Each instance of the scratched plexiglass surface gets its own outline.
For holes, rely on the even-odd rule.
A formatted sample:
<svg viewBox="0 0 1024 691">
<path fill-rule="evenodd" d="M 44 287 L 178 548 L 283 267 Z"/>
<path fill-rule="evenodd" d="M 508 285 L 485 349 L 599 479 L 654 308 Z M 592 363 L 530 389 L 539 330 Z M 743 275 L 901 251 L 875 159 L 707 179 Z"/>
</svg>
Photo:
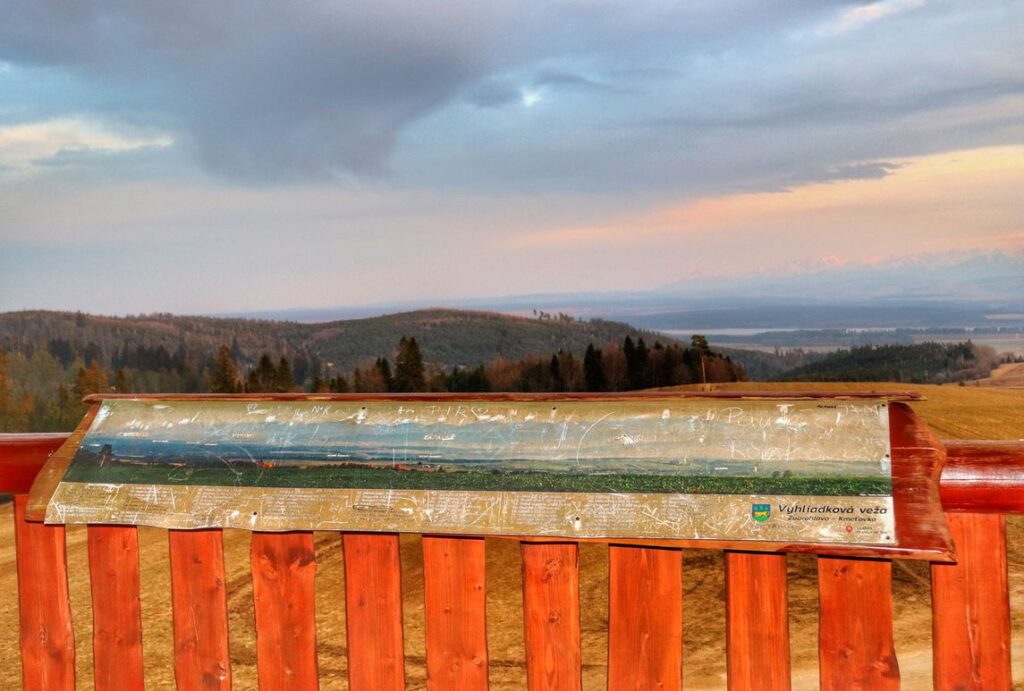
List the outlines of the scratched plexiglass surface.
<svg viewBox="0 0 1024 691">
<path fill-rule="evenodd" d="M 231 527 L 264 530 L 320 529 L 587 537 L 745 540 L 872 544 L 894 543 L 888 412 L 884 401 L 795 401 L 676 399 L 541 401 L 213 401 L 116 399 L 104 401 L 47 507 L 47 522 L 136 524 L 176 528 Z"/>
</svg>

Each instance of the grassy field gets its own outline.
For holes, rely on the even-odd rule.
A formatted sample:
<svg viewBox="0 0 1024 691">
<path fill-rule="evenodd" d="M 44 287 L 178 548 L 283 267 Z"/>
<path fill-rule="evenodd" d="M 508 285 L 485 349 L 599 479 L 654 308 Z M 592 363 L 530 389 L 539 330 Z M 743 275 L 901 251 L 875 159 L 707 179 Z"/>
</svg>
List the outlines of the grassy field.
<svg viewBox="0 0 1024 691">
<path fill-rule="evenodd" d="M 722 555 L 717 551 L 687 550 L 684 563 L 684 647 L 686 688 L 724 689 L 725 653 Z M 829 385 L 829 389 L 910 389 L 922 392 L 929 400 L 912 405 L 943 438 L 996 439 L 1024 439 L 1024 390 L 987 387 L 868 385 Z M 525 689 L 520 571 L 515 540 L 488 540 L 488 616 L 492 690 Z M 170 598 L 166 533 L 156 529 L 141 529 L 142 598 L 148 690 L 173 689 Z M 930 626 L 930 596 L 927 565 L 899 561 L 894 566 L 895 632 L 904 690 L 931 689 Z M 320 668 L 324 690 L 346 689 L 342 551 L 337 534 L 316 535 L 318 562 L 317 607 Z M 607 659 L 607 548 L 586 543 L 580 548 L 584 689 L 605 689 L 604 667 Z M 255 689 L 255 644 L 248 556 L 249 535 L 241 531 L 226 531 L 225 542 L 232 638 L 231 649 L 236 689 Z M 789 558 L 791 631 L 794 689 L 817 689 L 817 605 L 815 567 L 812 557 L 794 556 Z M 0 577 L 5 595 L 0 602 L 0 682 L 0 689 L 20 689 L 13 532 L 9 505 L 0 508 Z M 423 621 L 422 562 L 418 537 L 402 537 L 402 555 L 408 689 L 425 688 Z M 91 688 L 91 621 L 85 531 L 74 527 L 67 532 L 72 604 L 75 615 L 79 688 Z M 1014 518 L 1009 521 L 1009 552 L 1014 639 L 1013 654 L 1016 678 L 1024 676 L 1024 522 Z M 782 384 L 762 387 L 782 390 L 808 387 Z"/>
<path fill-rule="evenodd" d="M 594 474 L 543 472 L 484 472 L 468 470 L 431 472 L 380 467 L 354 467 L 324 466 L 314 473 L 304 469 L 285 466 L 268 471 L 257 468 L 237 465 L 230 469 L 223 466 L 200 466 L 176 469 L 169 474 L 166 466 L 111 462 L 103 465 L 76 462 L 64 477 L 67 481 L 146 484 L 266 487 L 303 487 L 414 490 L 432 489 L 474 491 L 524 491 L 624 493 L 762 494 L 843 496 L 860 495 L 888 495 L 891 491 L 891 481 L 885 478 L 841 477 L 767 477 L 689 476 L 621 473 L 611 474 Z"/>
</svg>

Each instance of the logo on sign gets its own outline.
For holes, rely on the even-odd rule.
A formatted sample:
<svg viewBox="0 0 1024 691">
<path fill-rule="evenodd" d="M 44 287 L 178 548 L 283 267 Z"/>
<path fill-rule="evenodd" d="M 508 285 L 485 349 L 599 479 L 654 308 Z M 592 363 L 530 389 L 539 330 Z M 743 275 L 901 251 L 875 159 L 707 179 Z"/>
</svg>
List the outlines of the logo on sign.
<svg viewBox="0 0 1024 691">
<path fill-rule="evenodd" d="M 766 522 L 771 516 L 771 504 L 752 504 L 751 514 L 753 519 L 758 522 Z"/>
</svg>

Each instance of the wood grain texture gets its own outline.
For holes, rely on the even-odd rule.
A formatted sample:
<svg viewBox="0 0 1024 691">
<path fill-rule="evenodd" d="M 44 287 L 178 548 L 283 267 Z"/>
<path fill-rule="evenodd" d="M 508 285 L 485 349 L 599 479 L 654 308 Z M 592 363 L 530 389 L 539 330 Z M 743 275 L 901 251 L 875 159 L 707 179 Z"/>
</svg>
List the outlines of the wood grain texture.
<svg viewBox="0 0 1024 691">
<path fill-rule="evenodd" d="M 29 491 L 36 477 L 51 454 L 68 440 L 69 434 L 57 433 L 55 434 L 0 434 L 0 494 L 24 494 Z"/>
<path fill-rule="evenodd" d="M 525 543 L 521 544 L 527 677 L 529 691 L 578 691 L 582 684 L 578 545 L 574 543 Z"/>
<path fill-rule="evenodd" d="M 87 537 L 93 619 L 93 647 L 95 691 L 128 691 L 144 689 L 144 684 L 138 531 L 134 526 L 89 526 Z"/>
<path fill-rule="evenodd" d="M 486 619 L 485 552 L 484 540 L 476 538 L 457 538 L 424 536 L 422 541 L 424 582 L 427 691 L 445 691 L 452 689 L 478 691 L 488 689 L 488 660 Z"/>
<path fill-rule="evenodd" d="M 607 401 L 694 399 L 751 400 L 866 400 L 915 401 L 924 399 L 920 393 L 906 390 L 848 391 L 809 390 L 805 391 L 751 391 L 645 391 L 614 393 L 588 392 L 554 393 L 502 392 L 474 393 L 271 393 L 249 394 L 179 393 L 155 394 L 93 394 L 85 397 L 84 401 L 95 404 L 104 400 L 167 400 L 171 401 L 194 400 L 291 401 L 460 401 L 573 401 L 590 400 Z"/>
<path fill-rule="evenodd" d="M 847 691 L 885 689 L 899 690 L 900 679 L 893 639 L 893 617 L 891 561 L 818 557 L 819 598 L 819 648 L 820 688 L 826 691 Z"/>
<path fill-rule="evenodd" d="M 945 447 L 930 428 L 904 403 L 894 402 L 889 404 L 890 418 L 890 440 L 892 460 L 892 487 L 896 537 L 899 548 L 911 548 L 940 561 L 952 560 L 953 547 L 939 495 L 939 480 L 946 458 Z"/>
<path fill-rule="evenodd" d="M 19 495 L 14 498 L 17 562 L 21 660 L 22 664 L 24 691 L 75 691 L 75 648 L 68 587 L 64 526 L 51 526 L 25 521 L 27 496 Z"/>
<path fill-rule="evenodd" d="M 789 640 L 788 599 L 788 581 L 785 555 L 727 552 L 725 558 L 727 627 L 727 651 L 728 685 L 731 690 L 759 689 L 765 691 L 787 690 L 791 688 L 791 670 Z"/>
<path fill-rule="evenodd" d="M 29 521 L 43 521 L 49 501 L 64 475 L 99 409 L 98 402 L 90 407 L 77 427 L 57 449 L 51 454 L 37 474 L 28 493 L 25 514 Z"/>
<path fill-rule="evenodd" d="M 402 691 L 405 686 L 401 579 L 398 535 L 391 534 L 344 533 L 343 540 L 346 596 L 346 614 L 349 672 L 349 684 L 351 691 Z"/>
<path fill-rule="evenodd" d="M 964 511 L 976 513 L 1024 513 L 1024 442 L 946 441 L 947 461 L 943 468 L 940 483 L 941 500 L 945 511 Z"/>
<path fill-rule="evenodd" d="M 309 691 L 318 689 L 315 608 L 315 583 L 316 565 L 312 532 L 295 532 L 277 533 L 253 532 L 251 543 L 251 557 L 255 616 L 258 677 L 260 688 L 265 691 L 284 689 L 291 691 Z"/>
<path fill-rule="evenodd" d="M 609 607 L 608 688 L 632 691 L 677 691 L 682 688 L 682 552 L 678 550 L 612 545 L 609 549 Z"/>
<path fill-rule="evenodd" d="M 972 690 L 1007 689 L 1011 687 L 1010 617 L 1005 518 L 999 515 L 967 514 L 950 514 L 949 522 L 957 548 L 958 561 L 956 565 L 938 564 L 931 566 L 932 584 L 934 681 L 935 689 L 965 691 Z"/>
<path fill-rule="evenodd" d="M 175 679 L 179 691 L 205 691 L 230 689 L 232 680 L 230 663 L 227 601 L 222 530 L 177 531 L 172 529 L 168 534 L 172 597 Z"/>
</svg>

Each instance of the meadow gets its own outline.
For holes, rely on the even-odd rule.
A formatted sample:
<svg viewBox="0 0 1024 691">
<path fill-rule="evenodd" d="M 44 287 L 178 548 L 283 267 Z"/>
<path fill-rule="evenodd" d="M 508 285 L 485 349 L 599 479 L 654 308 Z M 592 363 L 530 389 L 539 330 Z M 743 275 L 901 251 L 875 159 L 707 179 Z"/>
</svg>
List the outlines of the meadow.
<svg viewBox="0 0 1024 691">
<path fill-rule="evenodd" d="M 1024 389 L 968 386 L 903 386 L 891 384 L 828 385 L 831 390 L 908 389 L 922 392 L 928 399 L 912 406 L 944 439 L 1024 439 Z M 724 576 L 721 552 L 690 550 L 684 556 L 684 673 L 687 688 L 708 689 L 725 688 Z M 491 688 L 497 691 L 525 688 L 518 542 L 507 539 L 488 539 L 488 618 Z M 142 603 L 148 689 L 173 689 L 170 593 L 166 532 L 145 528 L 141 530 Z M 911 562 L 894 563 L 895 635 L 904 689 L 931 689 L 930 596 L 927 565 Z M 321 687 L 326 690 L 347 689 L 342 541 L 333 533 L 316 534 L 318 568 L 317 616 Z M 236 689 L 256 689 L 255 640 L 249 567 L 249 533 L 229 530 L 225 534 L 233 672 Z M 586 543 L 580 547 L 584 689 L 604 689 L 607 652 L 607 547 Z M 817 689 L 817 601 L 814 557 L 789 557 L 791 644 L 795 689 Z M 13 530 L 10 505 L 0 506 L 0 580 L 5 594 L 0 601 L 0 688 L 20 689 Z M 422 572 L 419 538 L 405 535 L 401 540 L 408 689 L 425 689 Z M 72 603 L 75 619 L 79 688 L 91 688 L 91 619 L 85 529 L 75 527 L 68 530 L 68 555 Z M 1009 521 L 1009 552 L 1015 677 L 1024 678 L 1024 520 L 1012 517 Z M 756 385 L 781 391 L 807 389 L 804 384 Z M 750 383 L 731 388 L 752 388 Z"/>
</svg>

